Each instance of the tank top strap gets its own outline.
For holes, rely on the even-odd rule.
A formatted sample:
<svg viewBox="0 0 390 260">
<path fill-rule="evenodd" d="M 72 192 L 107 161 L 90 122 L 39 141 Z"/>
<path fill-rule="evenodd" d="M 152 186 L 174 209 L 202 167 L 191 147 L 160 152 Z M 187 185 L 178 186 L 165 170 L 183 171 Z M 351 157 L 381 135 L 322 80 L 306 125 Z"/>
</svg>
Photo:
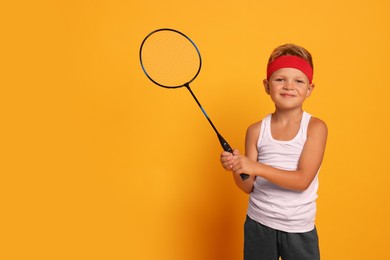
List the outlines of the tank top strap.
<svg viewBox="0 0 390 260">
<path fill-rule="evenodd" d="M 258 146 L 261 142 L 261 141 L 268 137 L 270 134 L 270 128 L 271 118 L 272 114 L 268 114 L 267 116 L 262 119 L 259 136 L 258 141 Z"/>
<path fill-rule="evenodd" d="M 310 114 L 304 111 L 302 116 L 300 130 L 301 131 L 301 135 L 302 139 L 306 140 L 307 138 L 307 134 L 308 126 L 310 122 L 311 116 Z"/>
</svg>

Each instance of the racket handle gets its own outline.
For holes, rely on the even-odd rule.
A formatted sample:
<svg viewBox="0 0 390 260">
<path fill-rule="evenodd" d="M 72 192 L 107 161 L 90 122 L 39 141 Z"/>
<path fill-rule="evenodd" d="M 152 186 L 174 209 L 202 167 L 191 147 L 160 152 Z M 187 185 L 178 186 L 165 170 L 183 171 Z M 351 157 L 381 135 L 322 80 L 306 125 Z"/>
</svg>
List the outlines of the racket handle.
<svg viewBox="0 0 390 260">
<path fill-rule="evenodd" d="M 225 139 L 218 133 L 217 134 L 218 138 L 222 147 L 223 147 L 224 151 L 226 151 L 232 153 L 233 153 L 233 150 L 232 149 Z M 241 179 L 244 180 L 248 179 L 250 175 L 243 173 L 241 174 L 240 175 Z"/>
<path fill-rule="evenodd" d="M 249 178 L 249 175 L 244 173 L 240 174 L 241 179 L 244 180 L 245 180 Z"/>
</svg>

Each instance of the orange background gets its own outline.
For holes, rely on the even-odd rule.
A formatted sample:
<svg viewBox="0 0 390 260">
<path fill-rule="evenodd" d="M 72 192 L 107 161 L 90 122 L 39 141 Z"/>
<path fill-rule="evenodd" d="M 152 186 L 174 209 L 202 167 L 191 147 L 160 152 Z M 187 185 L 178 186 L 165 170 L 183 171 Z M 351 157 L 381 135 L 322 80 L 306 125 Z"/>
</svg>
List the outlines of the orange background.
<svg viewBox="0 0 390 260">
<path fill-rule="evenodd" d="M 317 224 L 323 260 L 385 259 L 388 245 L 389 221 L 389 129 L 388 119 L 390 90 L 388 79 L 390 65 L 389 2 L 384 0 L 310 1 L 169 1 L 90 1 L 14 1 L 1 4 L 0 22 L 2 28 L 0 109 L 1 113 L 0 202 L 0 259 L 211 259 L 242 259 L 243 227 L 248 197 L 236 188 L 229 173 L 223 171 L 219 164 L 220 147 L 215 135 L 186 89 L 169 90 L 156 87 L 144 76 L 139 64 L 138 53 L 141 41 L 152 30 L 168 26 L 183 31 L 195 41 L 201 51 L 204 64 L 200 74 L 191 87 L 221 133 L 235 147 L 243 151 L 245 128 L 273 110 L 272 104 L 262 87 L 266 62 L 273 47 L 288 42 L 304 45 L 314 56 L 316 89 L 304 107 L 307 111 L 325 120 L 329 128 L 328 146 L 320 176 Z"/>
</svg>

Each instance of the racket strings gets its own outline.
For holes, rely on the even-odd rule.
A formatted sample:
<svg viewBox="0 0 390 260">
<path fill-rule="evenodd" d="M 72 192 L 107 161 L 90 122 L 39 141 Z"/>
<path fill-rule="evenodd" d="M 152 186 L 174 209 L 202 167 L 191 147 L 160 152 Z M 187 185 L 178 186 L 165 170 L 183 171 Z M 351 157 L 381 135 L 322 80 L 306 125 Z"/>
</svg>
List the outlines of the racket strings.
<svg viewBox="0 0 390 260">
<path fill-rule="evenodd" d="M 160 31 L 150 36 L 145 42 L 141 53 L 141 57 L 144 69 L 150 78 L 159 84 L 168 87 L 172 87 L 181 86 L 192 81 L 197 74 L 200 68 L 200 57 L 195 47 L 190 40 L 180 34 L 169 31 Z"/>
</svg>

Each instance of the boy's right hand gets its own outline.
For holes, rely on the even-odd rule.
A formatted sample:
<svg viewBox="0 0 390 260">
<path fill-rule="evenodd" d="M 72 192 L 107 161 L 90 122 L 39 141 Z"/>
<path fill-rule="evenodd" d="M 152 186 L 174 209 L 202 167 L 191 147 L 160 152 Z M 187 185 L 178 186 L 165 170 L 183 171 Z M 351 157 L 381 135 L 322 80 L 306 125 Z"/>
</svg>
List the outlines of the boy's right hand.
<svg viewBox="0 0 390 260">
<path fill-rule="evenodd" d="M 232 153 L 224 151 L 224 152 L 221 153 L 220 160 L 221 163 L 223 168 L 228 171 L 231 171 L 233 169 L 234 161 L 234 157 Z"/>
</svg>

